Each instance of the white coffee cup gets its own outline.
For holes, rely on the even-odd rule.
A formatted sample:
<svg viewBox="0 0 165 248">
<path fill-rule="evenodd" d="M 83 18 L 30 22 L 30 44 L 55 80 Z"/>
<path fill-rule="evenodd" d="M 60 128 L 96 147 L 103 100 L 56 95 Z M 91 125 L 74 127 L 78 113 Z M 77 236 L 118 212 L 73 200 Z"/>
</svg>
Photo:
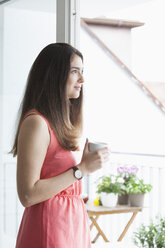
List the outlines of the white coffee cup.
<svg viewBox="0 0 165 248">
<path fill-rule="evenodd" d="M 105 147 L 108 147 L 108 144 L 107 143 L 99 142 L 89 142 L 88 145 L 89 151 L 92 152 L 96 151 Z"/>
</svg>

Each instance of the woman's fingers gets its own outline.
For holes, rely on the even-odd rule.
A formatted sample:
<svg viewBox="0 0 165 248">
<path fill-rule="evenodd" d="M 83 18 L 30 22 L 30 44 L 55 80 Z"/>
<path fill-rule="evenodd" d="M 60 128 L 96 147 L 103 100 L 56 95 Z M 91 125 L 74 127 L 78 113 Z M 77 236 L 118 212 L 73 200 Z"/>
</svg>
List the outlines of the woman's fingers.
<svg viewBox="0 0 165 248">
<path fill-rule="evenodd" d="M 109 161 L 110 154 L 110 150 L 106 147 L 98 150 L 98 151 L 93 152 L 89 152 L 88 147 L 88 141 L 86 141 L 86 142 L 83 153 L 82 159 L 83 165 L 85 169 L 88 173 L 91 173 L 97 170 L 102 168 L 103 164 Z"/>
<path fill-rule="evenodd" d="M 104 163 L 109 162 L 110 158 L 109 156 L 104 158 Z"/>
<path fill-rule="evenodd" d="M 106 162 L 109 161 L 110 157 L 110 151 L 108 149 L 104 149 L 104 151 L 103 149 L 101 153 L 100 151 L 101 160 L 104 164 Z"/>
<path fill-rule="evenodd" d="M 104 148 L 97 151 L 98 154 L 104 154 L 102 155 L 106 154 L 104 155 L 109 154 L 110 156 L 110 150 L 108 148 Z"/>
</svg>

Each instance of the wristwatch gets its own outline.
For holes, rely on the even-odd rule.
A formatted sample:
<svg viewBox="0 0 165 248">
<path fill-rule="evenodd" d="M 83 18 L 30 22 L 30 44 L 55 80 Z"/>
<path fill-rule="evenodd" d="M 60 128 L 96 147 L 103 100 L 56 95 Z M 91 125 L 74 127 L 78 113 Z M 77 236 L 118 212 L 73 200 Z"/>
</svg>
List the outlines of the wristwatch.
<svg viewBox="0 0 165 248">
<path fill-rule="evenodd" d="M 80 170 L 75 166 L 73 168 L 72 166 L 73 172 L 73 174 L 75 178 L 79 180 L 82 179 L 83 175 L 82 176 L 82 171 Z"/>
</svg>

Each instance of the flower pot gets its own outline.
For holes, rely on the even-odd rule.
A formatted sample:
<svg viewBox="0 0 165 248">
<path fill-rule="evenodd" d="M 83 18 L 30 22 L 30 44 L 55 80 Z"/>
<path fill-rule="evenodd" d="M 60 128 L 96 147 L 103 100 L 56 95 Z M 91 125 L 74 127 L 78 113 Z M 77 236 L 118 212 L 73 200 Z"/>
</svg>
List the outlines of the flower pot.
<svg viewBox="0 0 165 248">
<path fill-rule="evenodd" d="M 118 196 L 118 204 L 121 205 L 128 205 L 128 194 L 125 194 Z"/>
<path fill-rule="evenodd" d="M 100 198 L 101 198 L 102 205 L 106 207 L 113 207 L 117 205 L 118 195 L 113 193 L 109 193 L 101 192 Z"/>
<path fill-rule="evenodd" d="M 144 201 L 144 193 L 140 193 L 138 194 L 130 194 L 129 197 L 129 202 L 130 206 L 135 207 L 143 207 Z"/>
</svg>

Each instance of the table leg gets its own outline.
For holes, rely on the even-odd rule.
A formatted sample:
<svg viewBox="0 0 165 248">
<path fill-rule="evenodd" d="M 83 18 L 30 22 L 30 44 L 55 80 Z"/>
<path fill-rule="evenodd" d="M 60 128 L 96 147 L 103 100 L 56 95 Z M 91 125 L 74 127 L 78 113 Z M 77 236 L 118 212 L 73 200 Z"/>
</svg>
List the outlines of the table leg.
<svg viewBox="0 0 165 248">
<path fill-rule="evenodd" d="M 134 220 L 137 214 L 137 212 L 134 212 L 132 215 L 131 219 L 129 221 L 124 229 L 124 230 L 120 236 L 117 241 L 122 241 L 123 238 L 128 230 L 130 226 Z"/>
<path fill-rule="evenodd" d="M 92 217 L 94 216 L 90 216 L 90 218 L 94 226 L 97 228 L 98 232 L 98 233 L 92 242 L 93 243 L 95 243 L 99 236 L 101 235 L 103 238 L 105 242 L 109 242 L 109 240 L 108 240 L 103 232 L 97 223 L 95 218 Z"/>
<path fill-rule="evenodd" d="M 93 221 L 90 226 L 90 229 L 91 231 L 94 225 Z M 99 217 L 99 215 L 95 217 L 96 222 L 97 221 Z"/>
<path fill-rule="evenodd" d="M 95 243 L 100 235 L 100 233 L 98 232 L 94 239 L 93 239 L 91 243 Z"/>
</svg>

